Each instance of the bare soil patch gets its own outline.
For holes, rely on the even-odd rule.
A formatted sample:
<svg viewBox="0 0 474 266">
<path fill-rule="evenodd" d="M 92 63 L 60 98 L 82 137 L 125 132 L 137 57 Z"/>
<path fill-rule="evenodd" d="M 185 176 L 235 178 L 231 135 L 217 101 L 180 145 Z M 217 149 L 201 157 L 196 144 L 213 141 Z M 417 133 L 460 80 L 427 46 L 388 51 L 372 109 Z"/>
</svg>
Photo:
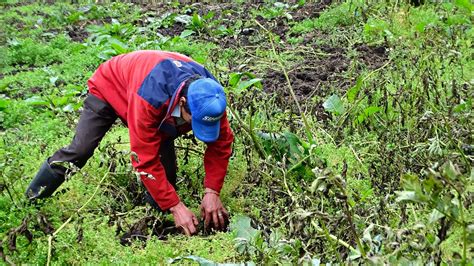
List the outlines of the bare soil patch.
<svg viewBox="0 0 474 266">
<path fill-rule="evenodd" d="M 321 50 L 328 55 L 326 56 L 305 55 L 306 57 L 303 61 L 292 69 L 287 72 L 292 86 L 298 100 L 303 104 L 314 96 L 320 96 L 320 98 L 328 97 L 332 87 L 336 87 L 344 92 L 350 86 L 351 82 L 347 81 L 341 74 L 347 70 L 350 63 L 349 59 L 345 56 L 345 50 L 341 48 L 337 48 L 323 47 Z M 264 91 L 268 94 L 278 94 L 277 104 L 283 107 L 287 107 L 289 103 L 293 103 L 286 79 L 281 70 L 277 69 L 268 71 L 263 77 L 263 81 Z M 326 119 L 327 115 L 321 109 L 321 104 L 311 104 L 312 111 L 319 119 Z"/>
<path fill-rule="evenodd" d="M 300 8 L 295 10 L 292 14 L 294 20 L 297 21 L 301 21 L 305 19 L 311 18 L 315 18 L 319 17 L 320 13 L 323 11 L 332 4 L 332 0 L 322 0 L 315 2 L 311 3 L 307 3 Z"/>
<path fill-rule="evenodd" d="M 362 44 L 356 47 L 357 52 L 358 51 L 360 59 L 369 69 L 375 69 L 381 67 L 388 59 L 388 52 L 386 47 L 384 46 L 369 46 L 365 44 Z"/>
</svg>

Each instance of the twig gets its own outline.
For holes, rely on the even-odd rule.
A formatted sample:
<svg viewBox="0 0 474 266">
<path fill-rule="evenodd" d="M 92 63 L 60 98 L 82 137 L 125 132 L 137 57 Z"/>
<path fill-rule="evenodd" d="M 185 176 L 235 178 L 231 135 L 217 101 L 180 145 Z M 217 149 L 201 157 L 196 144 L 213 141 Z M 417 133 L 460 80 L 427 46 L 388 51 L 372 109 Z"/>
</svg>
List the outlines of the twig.
<svg viewBox="0 0 474 266">
<path fill-rule="evenodd" d="M 364 165 L 362 161 L 359 157 L 356 152 L 352 146 L 353 145 L 349 145 L 349 147 L 353 153 L 358 162 L 363 166 Z"/>
<path fill-rule="evenodd" d="M 282 70 L 288 85 L 289 90 L 292 97 L 294 101 L 303 120 L 305 127 L 306 134 L 310 143 L 313 144 L 314 142 L 310 127 L 305 114 L 302 109 L 300 104 L 299 103 L 293 88 L 287 72 L 276 51 L 272 36 L 271 37 L 271 32 L 268 30 L 256 20 L 254 21 L 268 34 L 272 49 L 274 55 L 278 63 Z"/>
<path fill-rule="evenodd" d="M 233 109 L 231 106 L 227 106 L 228 109 L 232 115 L 232 116 L 236 118 L 239 124 L 245 132 L 249 135 L 257 150 L 257 152 L 262 159 L 266 159 L 266 153 L 257 138 L 257 137 L 253 131 L 240 117 Z"/>
<path fill-rule="evenodd" d="M 5 188 L 10 198 L 10 199 L 16 208 L 19 209 L 19 208 L 15 201 L 14 200 L 14 199 L 10 190 L 7 184 L 5 184 Z M 11 184 L 10 182 L 7 183 Z"/>
<path fill-rule="evenodd" d="M 336 125 L 337 125 L 341 126 L 344 121 L 346 120 L 349 115 L 349 113 L 366 97 L 363 97 L 359 99 L 355 103 L 351 105 L 349 109 L 345 112 L 345 114 L 340 116 L 338 120 L 336 121 Z M 377 72 L 381 70 L 387 66 L 391 63 L 391 59 L 385 63 L 385 64 L 378 68 L 368 73 L 362 80 L 362 84 L 371 76 Z M 343 96 L 344 98 L 347 94 L 349 90 Z"/>
<path fill-rule="evenodd" d="M 316 224 L 314 220 L 312 220 L 311 223 L 319 233 L 326 234 L 327 234 L 327 236 L 333 240 L 337 241 L 338 243 L 354 252 L 360 252 L 355 248 L 351 246 L 351 245 L 344 241 L 333 235 L 328 232 L 326 232 L 320 227 Z"/>
<path fill-rule="evenodd" d="M 204 154 L 203 152 L 196 149 L 191 148 L 182 146 L 175 146 L 176 149 L 187 150 L 188 150 L 201 155 Z"/>
<path fill-rule="evenodd" d="M 51 262 L 52 252 L 52 242 L 55 236 L 72 220 L 73 216 L 80 213 L 89 203 L 92 199 L 97 193 L 99 189 L 100 186 L 108 175 L 109 175 L 110 167 L 109 168 L 104 176 L 103 176 L 99 183 L 96 187 L 94 192 L 93 193 L 85 203 L 72 215 L 56 230 L 54 231 L 52 235 L 49 236 L 48 241 L 48 251 L 47 264 L 45 265 L 49 266 Z"/>
<path fill-rule="evenodd" d="M 288 194 L 297 207 L 299 207 L 298 201 L 297 200 L 293 195 L 293 194 L 290 189 L 287 183 L 286 174 L 286 173 L 285 169 L 281 168 L 280 167 L 281 171 L 282 171 L 284 184 Z"/>
</svg>

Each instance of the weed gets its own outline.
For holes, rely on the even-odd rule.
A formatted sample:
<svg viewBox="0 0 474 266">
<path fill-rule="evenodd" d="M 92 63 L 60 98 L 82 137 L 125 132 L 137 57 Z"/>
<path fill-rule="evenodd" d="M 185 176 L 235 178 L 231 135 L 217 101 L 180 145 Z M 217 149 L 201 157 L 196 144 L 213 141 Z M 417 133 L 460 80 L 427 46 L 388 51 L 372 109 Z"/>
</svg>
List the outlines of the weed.
<svg viewBox="0 0 474 266">
<path fill-rule="evenodd" d="M 473 106 L 472 3 L 462 0 L 413 6 L 411 1 L 348 1 L 318 2 L 303 1 L 293 4 L 270 1 L 256 4 L 237 1 L 231 3 L 182 5 L 178 2 L 138 4 L 3 3 L 0 18 L 0 158 L 0 257 L 8 263 L 57 263 L 61 264 L 82 263 L 211 263 L 240 262 L 259 264 L 317 264 L 321 263 L 358 264 L 468 264 L 472 257 L 472 218 Z M 232 216 L 232 231 L 190 237 L 164 233 L 172 222 L 169 215 L 156 213 L 142 201 L 143 188 L 131 173 L 128 130 L 118 122 L 107 135 L 91 160 L 52 197 L 34 206 L 28 204 L 22 193 L 45 157 L 71 141 L 83 98 L 87 93 L 86 81 L 103 61 L 113 56 L 140 49 L 170 50 L 186 54 L 207 67 L 226 87 L 228 98 L 228 116 L 235 134 L 234 151 L 221 197 Z M 205 146 L 188 139 L 176 140 L 179 163 L 178 192 L 182 200 L 197 213 L 202 194 L 202 156 Z"/>
</svg>

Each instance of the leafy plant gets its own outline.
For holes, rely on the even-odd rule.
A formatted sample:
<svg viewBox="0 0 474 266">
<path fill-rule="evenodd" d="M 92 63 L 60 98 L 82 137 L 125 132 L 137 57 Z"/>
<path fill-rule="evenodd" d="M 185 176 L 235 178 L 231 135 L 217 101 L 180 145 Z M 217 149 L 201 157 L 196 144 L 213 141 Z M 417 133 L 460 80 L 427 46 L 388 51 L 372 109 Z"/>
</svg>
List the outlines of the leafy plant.
<svg viewBox="0 0 474 266">
<path fill-rule="evenodd" d="M 36 95 L 26 99 L 24 102 L 31 106 L 36 107 L 44 107 L 48 108 L 52 111 L 59 112 L 72 112 L 78 110 L 82 106 L 82 102 L 78 102 L 77 96 L 82 92 L 82 87 L 72 86 L 68 86 L 62 93 L 62 95 L 58 95 L 40 96 Z"/>
<path fill-rule="evenodd" d="M 201 16 L 197 13 L 193 13 L 193 15 L 192 16 L 186 15 L 179 15 L 174 18 L 175 22 L 178 22 L 184 24 L 189 29 L 199 34 L 203 32 L 208 30 L 210 26 L 210 22 L 213 17 L 214 17 L 215 13 L 211 11 L 206 14 L 207 15 Z"/>
<path fill-rule="evenodd" d="M 257 88 L 255 89 L 261 90 L 262 88 L 261 78 L 255 78 L 257 77 L 253 74 L 249 72 L 235 72 L 237 73 L 232 73 L 229 75 L 229 79 L 228 84 L 230 88 L 230 91 L 236 95 L 239 96 L 246 92 L 252 87 Z"/>
<path fill-rule="evenodd" d="M 334 114 L 339 115 L 343 114 L 345 112 L 345 108 L 343 103 L 339 96 L 337 95 L 333 95 L 329 97 L 323 104 L 324 109 L 329 112 Z"/>
<path fill-rule="evenodd" d="M 102 60 L 106 60 L 116 55 L 127 53 L 133 51 L 126 43 L 128 39 L 132 37 L 136 30 L 131 24 L 120 24 L 117 20 L 113 20 L 111 24 L 107 24 L 103 26 L 92 26 L 88 28 L 89 34 L 90 32 L 89 42 L 102 48 L 102 52 L 98 55 Z"/>
<path fill-rule="evenodd" d="M 256 15 L 260 15 L 264 18 L 268 20 L 274 19 L 277 18 L 285 18 L 289 20 L 292 20 L 293 18 L 290 12 L 290 5 L 286 3 L 280 2 L 274 2 L 273 5 L 263 7 L 263 8 L 256 12 Z"/>
<path fill-rule="evenodd" d="M 436 165 L 428 170 L 426 178 L 422 179 L 418 176 L 408 174 L 403 176 L 402 181 L 402 188 L 405 190 L 397 192 L 398 196 L 397 201 L 403 203 L 411 203 L 416 205 L 425 207 L 431 211 L 428 222 L 425 226 L 430 232 L 424 243 L 419 244 L 420 248 L 425 249 L 429 247 L 433 248 L 434 252 L 439 252 L 439 245 L 445 240 L 446 232 L 447 231 L 453 228 L 460 227 L 462 231 L 462 258 L 461 263 L 466 264 L 468 261 L 467 253 L 468 245 L 474 243 L 474 222 L 469 215 L 469 208 L 472 203 L 468 201 L 474 192 L 474 173 L 471 169 L 464 173 L 460 172 L 459 167 L 449 161 L 441 165 Z M 441 235 L 444 239 L 439 238 L 440 234 L 429 230 L 435 224 L 446 224 L 440 226 L 440 230 L 446 231 Z M 416 222 L 423 223 L 421 220 Z"/>
<path fill-rule="evenodd" d="M 282 238 L 282 235 L 277 230 L 272 231 L 267 242 L 265 239 L 262 231 L 255 229 L 251 226 L 251 218 L 244 216 L 238 216 L 232 219 L 231 229 L 236 233 L 236 239 L 235 237 L 237 251 L 249 259 L 256 259 L 266 264 L 272 264 L 283 261 L 292 261 L 297 253 L 301 245 L 300 241 L 288 241 Z"/>
</svg>

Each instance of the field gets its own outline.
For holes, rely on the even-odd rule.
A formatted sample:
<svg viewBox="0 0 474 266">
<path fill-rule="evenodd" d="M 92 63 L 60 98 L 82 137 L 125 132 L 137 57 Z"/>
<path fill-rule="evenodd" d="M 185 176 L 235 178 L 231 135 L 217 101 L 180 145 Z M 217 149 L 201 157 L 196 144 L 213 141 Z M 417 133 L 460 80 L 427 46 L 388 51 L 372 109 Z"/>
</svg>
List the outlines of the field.
<svg viewBox="0 0 474 266">
<path fill-rule="evenodd" d="M 226 263 L 318 265 L 322 263 L 363 264 L 472 264 L 474 251 L 474 28 L 474 6 L 470 0 L 426 1 L 301 0 L 294 3 L 235 1 L 217 4 L 185 4 L 177 2 L 136 4 L 131 3 L 87 4 L 16 2 L 0 1 L 0 115 L 0 264 L 52 264 L 179 263 L 210 265 Z M 112 128 L 84 168 L 76 170 L 52 197 L 32 204 L 24 196 L 26 188 L 45 159 L 71 140 L 88 91 L 87 81 L 101 63 L 116 55 L 138 50 L 172 50 L 187 55 L 203 65 L 220 80 L 227 93 L 229 120 L 236 139 L 221 199 L 231 214 L 230 227 L 223 232 L 202 230 L 190 238 L 177 231 L 170 214 L 157 212 L 143 200 L 144 187 L 138 182 L 130 162 L 128 129 L 119 121 Z M 178 195 L 197 215 L 203 192 L 204 169 L 202 161 L 205 145 L 191 137 L 176 140 L 179 170 Z"/>
</svg>

